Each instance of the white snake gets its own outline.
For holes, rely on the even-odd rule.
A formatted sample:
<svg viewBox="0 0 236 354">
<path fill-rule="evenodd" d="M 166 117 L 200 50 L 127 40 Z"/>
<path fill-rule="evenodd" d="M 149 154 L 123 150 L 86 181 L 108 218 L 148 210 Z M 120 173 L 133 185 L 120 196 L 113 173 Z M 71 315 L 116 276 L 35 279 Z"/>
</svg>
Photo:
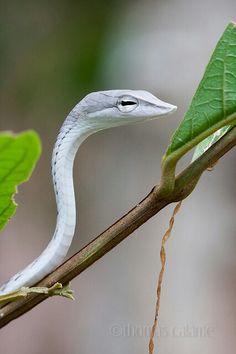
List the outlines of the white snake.
<svg viewBox="0 0 236 354">
<path fill-rule="evenodd" d="M 23 286 L 31 286 L 40 280 L 60 265 L 65 257 L 73 239 L 76 222 L 76 213 L 73 180 L 73 164 L 76 153 L 80 145 L 89 135 L 103 129 L 140 122 L 151 120 L 175 111 L 176 107 L 160 100 L 146 91 L 120 90 L 112 90 L 90 93 L 77 104 L 69 114 L 61 128 L 54 147 L 52 159 L 52 170 L 54 189 L 56 197 L 57 209 L 57 221 L 55 231 L 53 237 L 42 254 L 23 270 L 15 275 L 5 284 L 0 289 L 0 294 L 5 294 L 16 290 Z"/>
</svg>

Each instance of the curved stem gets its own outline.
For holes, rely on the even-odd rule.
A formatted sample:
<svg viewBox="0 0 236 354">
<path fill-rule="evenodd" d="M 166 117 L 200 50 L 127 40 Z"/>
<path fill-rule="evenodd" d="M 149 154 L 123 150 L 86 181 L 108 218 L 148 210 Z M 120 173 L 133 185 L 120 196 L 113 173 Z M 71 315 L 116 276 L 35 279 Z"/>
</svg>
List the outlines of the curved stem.
<svg viewBox="0 0 236 354">
<path fill-rule="evenodd" d="M 176 166 L 181 157 L 206 138 L 218 130 L 227 125 L 236 125 L 236 113 L 233 113 L 224 119 L 218 122 L 185 144 L 180 148 L 173 152 L 169 154 L 165 154 L 162 161 L 162 173 L 160 186 L 162 196 L 166 196 L 171 193 L 174 189 L 175 183 L 175 174 Z"/>
</svg>

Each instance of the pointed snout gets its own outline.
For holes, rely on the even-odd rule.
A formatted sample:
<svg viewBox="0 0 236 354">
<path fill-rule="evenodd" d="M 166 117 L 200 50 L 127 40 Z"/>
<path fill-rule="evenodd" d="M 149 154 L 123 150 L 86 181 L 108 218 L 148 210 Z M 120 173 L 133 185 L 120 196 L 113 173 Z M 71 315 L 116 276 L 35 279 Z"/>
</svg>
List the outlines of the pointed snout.
<svg viewBox="0 0 236 354">
<path fill-rule="evenodd" d="M 172 113 L 176 111 L 177 110 L 177 106 L 170 104 L 165 102 L 164 106 L 162 107 L 166 112 L 167 113 Z"/>
<path fill-rule="evenodd" d="M 155 105 L 160 112 L 160 114 L 169 114 L 175 112 L 177 110 L 177 106 L 171 104 L 160 100 L 161 99 L 156 98 L 155 103 Z"/>
</svg>

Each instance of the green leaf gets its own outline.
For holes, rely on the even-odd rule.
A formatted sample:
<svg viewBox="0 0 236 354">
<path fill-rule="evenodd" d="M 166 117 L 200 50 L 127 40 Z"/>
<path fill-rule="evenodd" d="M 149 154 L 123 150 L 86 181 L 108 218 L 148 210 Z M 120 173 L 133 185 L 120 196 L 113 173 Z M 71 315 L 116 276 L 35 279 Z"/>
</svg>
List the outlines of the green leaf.
<svg viewBox="0 0 236 354">
<path fill-rule="evenodd" d="M 173 136 L 162 161 L 162 173 L 161 182 L 159 188 L 164 196 L 171 193 L 174 188 L 175 180 L 175 171 L 177 163 L 182 156 L 195 146 L 218 130 L 227 125 L 236 125 L 236 24 L 230 23 L 224 32 L 218 43 L 206 68 L 205 72 L 191 103 L 190 106 L 183 119 Z"/>
<path fill-rule="evenodd" d="M 178 159 L 200 141 L 202 140 L 223 126 L 235 121 L 236 117 L 231 115 L 236 111 L 236 25 L 230 22 L 219 41 L 215 49 L 202 79 L 182 122 L 174 134 L 166 153 L 166 157 L 170 155 L 178 150 Z"/>
<path fill-rule="evenodd" d="M 13 197 L 17 190 L 18 185 L 28 180 L 41 153 L 41 144 L 38 135 L 33 131 L 27 131 L 17 135 L 6 133 L 0 134 L 0 230 L 4 228 L 4 227 L 15 212 L 17 205 L 14 200 Z"/>
<path fill-rule="evenodd" d="M 232 126 L 224 126 L 224 127 L 218 130 L 213 134 L 208 137 L 198 144 L 195 150 L 192 158 L 192 162 L 198 158 L 223 136 L 231 127 Z"/>
</svg>

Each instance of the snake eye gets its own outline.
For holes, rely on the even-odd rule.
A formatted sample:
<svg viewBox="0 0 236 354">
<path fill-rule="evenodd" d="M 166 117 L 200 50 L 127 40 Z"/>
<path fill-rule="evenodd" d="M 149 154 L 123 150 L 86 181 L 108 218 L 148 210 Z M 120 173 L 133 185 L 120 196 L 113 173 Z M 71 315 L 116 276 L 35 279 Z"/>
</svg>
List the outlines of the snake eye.
<svg viewBox="0 0 236 354">
<path fill-rule="evenodd" d="M 117 104 L 118 109 L 122 112 L 124 112 L 124 113 L 133 111 L 138 105 L 138 100 L 135 98 L 131 96 L 123 96 L 119 98 Z"/>
</svg>

